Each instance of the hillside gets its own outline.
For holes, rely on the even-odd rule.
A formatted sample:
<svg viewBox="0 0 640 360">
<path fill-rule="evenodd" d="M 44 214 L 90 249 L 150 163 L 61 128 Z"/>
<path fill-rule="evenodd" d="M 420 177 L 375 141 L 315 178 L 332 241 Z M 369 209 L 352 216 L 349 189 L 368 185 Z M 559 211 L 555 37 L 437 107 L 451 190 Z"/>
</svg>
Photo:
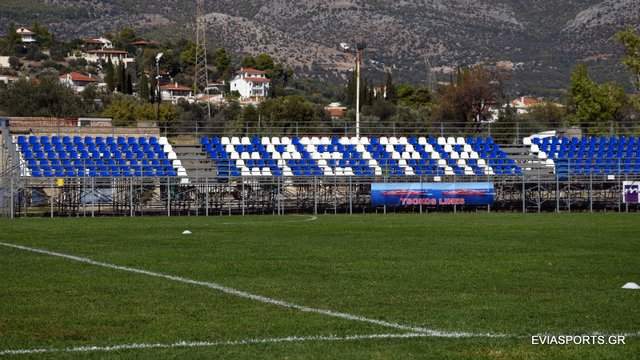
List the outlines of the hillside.
<svg viewBox="0 0 640 360">
<path fill-rule="evenodd" d="M 520 65 L 512 75 L 511 92 L 544 92 L 564 86 L 572 66 L 578 60 L 589 61 L 600 79 L 627 80 L 627 75 L 617 63 L 620 49 L 610 39 L 619 28 L 640 23 L 640 0 L 569 0 L 560 2 L 549 0 L 528 1 L 520 0 L 403 0 L 394 2 L 355 0 L 212 0 L 206 2 L 211 45 L 223 45 L 238 53 L 270 52 L 276 57 L 303 72 L 320 76 L 344 76 L 351 65 L 350 57 L 338 50 L 338 43 L 365 40 L 369 45 L 369 70 L 380 73 L 386 65 L 395 68 L 399 78 L 416 82 L 426 78 L 425 56 L 429 58 L 434 68 L 446 68 L 483 62 L 510 61 Z M 56 34 L 63 37 L 96 35 L 126 25 L 135 27 L 152 36 L 163 37 L 190 36 L 195 1 L 73 0 L 5 0 L 0 3 L 0 28 L 11 21 L 28 24 L 36 20 L 49 25 Z"/>
</svg>

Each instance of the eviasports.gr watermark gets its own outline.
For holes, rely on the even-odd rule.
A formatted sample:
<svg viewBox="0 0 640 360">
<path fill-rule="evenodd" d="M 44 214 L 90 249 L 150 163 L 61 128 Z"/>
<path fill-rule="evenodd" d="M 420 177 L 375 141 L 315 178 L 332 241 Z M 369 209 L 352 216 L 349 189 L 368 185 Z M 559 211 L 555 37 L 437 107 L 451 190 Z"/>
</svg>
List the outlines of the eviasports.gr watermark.
<svg viewBox="0 0 640 360">
<path fill-rule="evenodd" d="M 531 338 L 531 345 L 557 345 L 561 346 L 574 345 L 626 345 L 626 336 L 622 335 L 533 335 Z"/>
</svg>

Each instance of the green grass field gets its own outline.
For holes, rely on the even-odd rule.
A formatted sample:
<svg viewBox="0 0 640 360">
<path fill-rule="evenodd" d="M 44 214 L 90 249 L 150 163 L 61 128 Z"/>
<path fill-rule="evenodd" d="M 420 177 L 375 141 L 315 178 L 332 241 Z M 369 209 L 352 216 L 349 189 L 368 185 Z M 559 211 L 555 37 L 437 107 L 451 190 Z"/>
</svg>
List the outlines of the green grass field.
<svg viewBox="0 0 640 360">
<path fill-rule="evenodd" d="M 553 215 L 461 214 L 455 215 L 323 216 L 317 218 L 289 216 L 285 217 L 57 219 L 0 220 L 0 336 L 0 358 L 30 359 L 123 358 L 331 359 L 335 358 L 372 359 L 636 359 L 640 351 L 640 291 L 621 290 L 626 282 L 640 282 L 640 219 L 635 215 Z M 628 334 L 625 345 L 531 346 L 531 335 L 542 333 L 555 335 Z M 138 349 L 101 349 L 85 352 L 64 350 L 88 346 L 106 347 L 131 344 L 159 344 L 169 346 Z M 11 244 L 86 258 L 103 263 L 98 264 L 6 246 Z M 56 352 L 11 354 L 6 350 L 60 349 Z M 271 303 L 271 298 L 310 308 L 306 311 Z M 270 298 L 249 298 L 231 293 L 234 289 Z M 143 274 L 110 265 L 150 271 Z M 184 340 L 190 347 L 169 347 Z M 438 331 L 442 337 L 426 336 L 432 333 L 424 329 Z M 419 334 L 411 338 L 398 338 L 398 334 Z M 189 236 L 180 235 L 186 228 L 194 233 Z M 391 338 L 367 338 L 371 335 L 383 335 Z M 313 309 L 334 311 L 330 315 Z M 214 286 L 233 288 L 221 291 Z"/>
</svg>

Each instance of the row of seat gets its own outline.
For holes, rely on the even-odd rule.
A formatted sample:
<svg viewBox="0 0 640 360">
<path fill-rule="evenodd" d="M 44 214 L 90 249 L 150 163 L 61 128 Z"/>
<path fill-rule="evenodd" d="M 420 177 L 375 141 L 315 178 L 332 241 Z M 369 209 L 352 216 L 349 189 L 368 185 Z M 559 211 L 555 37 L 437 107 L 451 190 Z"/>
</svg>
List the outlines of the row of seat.
<svg viewBox="0 0 640 360">
<path fill-rule="evenodd" d="M 204 151 L 217 164 L 219 176 L 309 176 L 378 176 L 389 175 L 394 176 L 439 175 L 459 176 L 520 175 L 522 171 L 513 160 L 509 158 L 491 138 L 396 137 L 386 138 L 369 137 L 362 138 L 270 137 L 202 137 L 201 142 Z"/>
<path fill-rule="evenodd" d="M 524 144 L 530 147 L 531 154 L 544 163 L 547 167 L 552 168 L 559 176 L 576 175 L 635 175 L 640 174 L 640 137 L 612 136 L 602 136 L 575 138 L 550 136 L 544 137 L 534 137 L 524 138 Z"/>
<path fill-rule="evenodd" d="M 123 145 L 127 144 L 130 145 L 143 145 L 147 144 L 154 145 L 158 144 L 163 145 L 168 144 L 167 138 L 145 137 L 103 137 L 99 136 L 95 137 L 87 136 L 83 137 L 79 136 L 53 136 L 18 136 L 16 140 L 18 145 L 29 144 L 50 144 L 54 145 L 61 144 L 65 145 L 70 144 L 85 144 L 87 145 L 94 144 L 98 145 L 103 144 L 110 145 L 114 144 Z"/>
<path fill-rule="evenodd" d="M 141 177 L 177 177 L 187 178 L 186 170 L 166 138 L 142 137 L 40 136 L 16 136 L 14 140 L 24 166 L 23 174 L 27 176 L 40 177 Z"/>
</svg>

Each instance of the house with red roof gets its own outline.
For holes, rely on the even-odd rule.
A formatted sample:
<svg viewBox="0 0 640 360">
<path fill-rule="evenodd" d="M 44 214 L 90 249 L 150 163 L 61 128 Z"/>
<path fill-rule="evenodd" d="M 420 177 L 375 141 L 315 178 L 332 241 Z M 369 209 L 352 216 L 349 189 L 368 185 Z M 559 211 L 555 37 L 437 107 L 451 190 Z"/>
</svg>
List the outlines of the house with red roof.
<svg viewBox="0 0 640 360">
<path fill-rule="evenodd" d="M 74 92 L 79 93 L 83 92 L 87 86 L 98 83 L 97 79 L 89 75 L 87 75 L 77 72 L 73 72 L 64 74 L 59 77 L 60 83 L 71 88 Z"/>
<path fill-rule="evenodd" d="M 36 42 L 35 35 L 35 33 L 28 29 L 24 27 L 19 27 L 21 28 L 16 29 L 16 34 L 20 36 L 21 38 L 21 42 L 24 44 L 31 44 Z"/>
<path fill-rule="evenodd" d="M 177 104 L 180 100 L 184 100 L 191 103 L 195 101 L 193 94 L 193 89 L 189 87 L 181 85 L 176 82 L 174 83 L 167 84 L 160 86 L 161 93 L 161 97 L 162 101 L 172 102 L 170 103 Z"/>
<path fill-rule="evenodd" d="M 88 50 L 109 49 L 113 49 L 113 44 L 110 40 L 103 37 L 99 37 L 101 38 L 89 38 L 84 40 L 84 47 Z"/>
<path fill-rule="evenodd" d="M 238 92 L 243 100 L 249 100 L 260 101 L 268 96 L 270 87 L 271 80 L 266 77 L 266 72 L 252 68 L 241 68 L 235 77 L 230 83 L 230 92 Z"/>
<path fill-rule="evenodd" d="M 518 114 L 526 114 L 530 111 L 532 107 L 537 106 L 543 104 L 543 101 L 537 98 L 524 96 L 518 98 L 511 101 L 511 107 L 515 109 Z"/>
</svg>

